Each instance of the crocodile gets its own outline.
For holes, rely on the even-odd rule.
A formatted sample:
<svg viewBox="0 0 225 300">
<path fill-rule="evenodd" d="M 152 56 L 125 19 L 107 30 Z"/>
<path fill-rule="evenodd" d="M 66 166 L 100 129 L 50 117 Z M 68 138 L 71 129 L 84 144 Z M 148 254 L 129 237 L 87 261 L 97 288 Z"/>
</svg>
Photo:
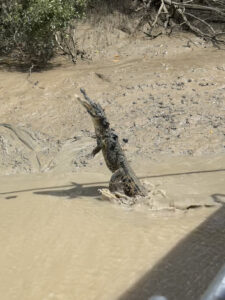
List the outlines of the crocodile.
<svg viewBox="0 0 225 300">
<path fill-rule="evenodd" d="M 147 191 L 141 183 L 137 177 L 129 164 L 124 152 L 120 144 L 118 136 L 115 132 L 111 127 L 104 110 L 100 104 L 96 103 L 88 97 L 86 92 L 82 87 L 79 91 L 83 94 L 84 100 L 83 100 L 76 94 L 76 98 L 87 111 L 91 117 L 95 130 L 95 134 L 97 142 L 97 145 L 94 149 L 91 154 L 93 157 L 101 151 L 104 157 L 105 162 L 110 171 L 113 173 L 110 180 L 109 185 L 109 190 L 113 193 L 119 192 L 123 192 L 127 196 L 131 197 L 140 196 L 147 196 Z"/>
</svg>

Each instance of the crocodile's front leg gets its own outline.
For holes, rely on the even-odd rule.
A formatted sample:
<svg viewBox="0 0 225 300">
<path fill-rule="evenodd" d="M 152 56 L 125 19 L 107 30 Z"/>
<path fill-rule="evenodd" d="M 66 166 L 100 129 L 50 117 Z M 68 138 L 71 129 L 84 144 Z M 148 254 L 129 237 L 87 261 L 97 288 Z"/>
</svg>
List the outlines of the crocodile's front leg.
<svg viewBox="0 0 225 300">
<path fill-rule="evenodd" d="M 100 138 L 98 136 L 97 139 L 97 146 L 93 149 L 92 154 L 93 157 L 102 150 L 102 143 Z"/>
</svg>

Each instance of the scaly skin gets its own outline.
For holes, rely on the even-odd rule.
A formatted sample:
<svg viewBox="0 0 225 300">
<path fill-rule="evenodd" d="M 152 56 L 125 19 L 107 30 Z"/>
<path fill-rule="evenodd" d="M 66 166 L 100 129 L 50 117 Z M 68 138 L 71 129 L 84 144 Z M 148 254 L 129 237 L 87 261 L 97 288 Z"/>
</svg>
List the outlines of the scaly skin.
<svg viewBox="0 0 225 300">
<path fill-rule="evenodd" d="M 86 108 L 87 112 L 91 115 L 95 130 L 96 137 L 97 141 L 97 145 L 92 152 L 92 155 L 95 156 L 101 149 L 107 166 L 113 173 L 109 185 L 110 192 L 123 191 L 125 195 L 132 197 L 139 195 L 142 196 L 146 196 L 147 193 L 145 189 L 141 184 L 139 180 L 130 166 L 126 158 L 125 154 L 120 145 L 118 137 L 115 133 L 110 127 L 110 124 L 107 119 L 104 111 L 102 107 L 91 100 L 87 95 L 84 89 L 79 89 L 83 95 L 85 100 L 81 100 L 79 96 L 76 96 L 78 101 Z"/>
</svg>

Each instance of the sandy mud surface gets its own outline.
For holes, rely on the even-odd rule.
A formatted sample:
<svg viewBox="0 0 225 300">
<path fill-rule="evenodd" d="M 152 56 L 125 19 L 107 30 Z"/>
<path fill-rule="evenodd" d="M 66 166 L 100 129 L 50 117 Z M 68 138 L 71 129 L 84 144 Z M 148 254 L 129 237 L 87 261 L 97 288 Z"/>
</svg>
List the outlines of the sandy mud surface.
<svg viewBox="0 0 225 300">
<path fill-rule="evenodd" d="M 225 104 L 224 100 L 225 82 L 225 52 L 207 46 L 197 38 L 184 35 L 171 38 L 164 37 L 151 41 L 145 39 L 128 37 L 124 32 L 116 30 L 106 42 L 93 47 L 94 33 L 85 26 L 82 34 L 84 43 L 92 55 L 92 60 L 79 61 L 75 67 L 62 58 L 56 58 L 47 70 L 30 74 L 20 72 L 4 65 L 0 65 L 0 217 L 1 221 L 0 238 L 1 253 L 0 258 L 0 298 L 7 300 L 84 300 L 88 299 L 116 300 L 146 299 L 151 295 L 161 292 L 173 299 L 198 299 L 224 262 L 225 235 L 224 211 L 225 179 Z M 142 181 L 151 185 L 156 192 L 151 199 L 151 205 L 142 205 L 130 208 L 102 200 L 98 190 L 107 187 L 111 174 L 106 168 L 101 153 L 91 160 L 88 155 L 95 146 L 94 132 L 90 118 L 73 96 L 84 86 L 90 96 L 104 107 L 112 126 L 118 133 L 129 160 Z"/>
<path fill-rule="evenodd" d="M 1 174 L 27 173 L 60 169 L 64 171 L 79 171 L 82 166 L 92 169 L 104 163 L 100 154 L 95 160 L 88 160 L 87 155 L 94 146 L 92 122 L 86 112 L 74 99 L 74 94 L 79 92 L 79 87 L 84 87 L 90 96 L 101 104 L 105 109 L 113 128 L 117 131 L 128 156 L 134 163 L 136 159 L 144 160 L 159 161 L 163 155 L 172 156 L 195 156 L 221 154 L 225 152 L 225 115 L 224 106 L 225 52 L 210 47 L 205 48 L 196 41 L 187 46 L 189 38 L 179 37 L 171 39 L 165 37 L 151 41 L 144 39 L 137 39 L 133 40 L 119 39 L 117 47 L 108 46 L 108 53 L 96 54 L 93 60 L 80 62 L 75 66 L 59 59 L 52 65 L 52 69 L 32 74 L 28 79 L 28 73 L 10 72 L 3 68 L 0 73 L 0 79 L 1 123 L 8 123 L 15 126 L 31 147 L 26 144 L 7 128 L 0 126 L 0 170 Z"/>
</svg>

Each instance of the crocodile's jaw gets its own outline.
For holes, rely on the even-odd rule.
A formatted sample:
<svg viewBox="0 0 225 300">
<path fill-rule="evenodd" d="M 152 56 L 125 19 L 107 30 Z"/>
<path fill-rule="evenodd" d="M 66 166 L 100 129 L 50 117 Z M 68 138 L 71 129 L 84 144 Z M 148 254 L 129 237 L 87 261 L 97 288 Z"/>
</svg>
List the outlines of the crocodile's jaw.
<svg viewBox="0 0 225 300">
<path fill-rule="evenodd" d="M 86 108 L 87 112 L 94 118 L 97 118 L 96 113 L 95 107 L 94 109 L 91 104 L 86 101 L 81 99 L 80 97 L 76 95 L 77 100 L 79 101 L 82 106 Z"/>
<path fill-rule="evenodd" d="M 79 96 L 75 95 L 77 99 L 82 105 L 82 106 L 86 108 L 87 112 L 91 115 L 92 118 L 91 118 L 95 128 L 95 130 L 97 130 L 101 132 L 102 129 L 103 131 L 104 125 L 103 126 L 104 117 L 99 116 L 96 111 L 96 107 L 93 107 L 92 104 L 86 101 L 81 99 Z"/>
</svg>

